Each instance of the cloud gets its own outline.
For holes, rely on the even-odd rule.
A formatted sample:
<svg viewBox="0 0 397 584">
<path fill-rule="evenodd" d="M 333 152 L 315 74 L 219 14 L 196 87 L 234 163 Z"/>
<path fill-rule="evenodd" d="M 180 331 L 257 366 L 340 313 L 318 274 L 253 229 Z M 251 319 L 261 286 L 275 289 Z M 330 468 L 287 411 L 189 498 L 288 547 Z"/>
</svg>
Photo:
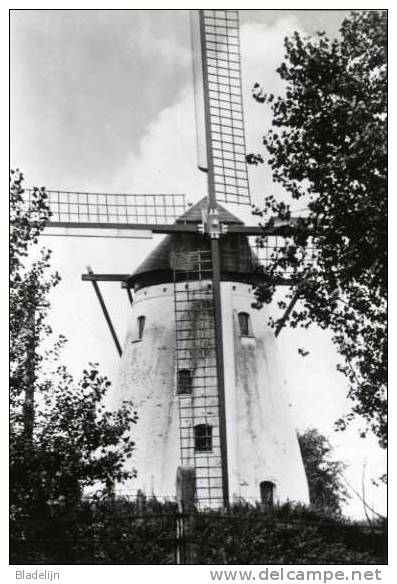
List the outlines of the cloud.
<svg viewBox="0 0 397 584">
<path fill-rule="evenodd" d="M 254 22 L 250 23 L 245 23 L 241 28 L 240 36 L 241 38 L 241 52 L 243 75 L 243 80 L 246 87 L 252 88 L 253 84 L 257 82 L 271 85 L 272 90 L 282 91 L 283 85 L 276 71 L 282 60 L 285 52 L 283 43 L 286 36 L 295 30 L 300 30 L 299 22 L 294 17 L 286 17 L 278 20 L 272 25 Z"/>
<path fill-rule="evenodd" d="M 152 30 L 148 30 L 145 26 L 138 31 L 134 30 L 131 34 L 130 42 L 135 47 L 139 47 L 139 51 L 143 53 L 146 59 L 150 60 L 154 58 L 165 60 L 172 63 L 177 63 L 178 67 L 189 67 L 192 59 L 189 47 L 178 42 L 176 35 L 172 36 L 159 35 Z"/>
<path fill-rule="evenodd" d="M 262 23 L 245 23 L 241 29 L 241 51 L 243 91 L 247 152 L 262 153 L 266 164 L 256 167 L 249 167 L 249 174 L 251 194 L 254 202 L 260 205 L 265 195 L 272 194 L 277 197 L 285 199 L 287 195 L 282 187 L 278 184 L 273 183 L 270 169 L 266 163 L 267 155 L 262 142 L 263 137 L 271 127 L 272 116 L 270 108 L 265 104 L 259 104 L 252 97 L 252 90 L 255 83 L 262 85 L 267 93 L 282 95 L 285 89 L 285 85 L 276 71 L 284 59 L 284 37 L 296 30 L 301 30 L 299 23 L 295 17 L 282 17 L 270 25 Z"/>
<path fill-rule="evenodd" d="M 162 110 L 152 122 L 148 125 L 139 145 L 138 151 L 129 152 L 116 174 L 113 186 L 114 190 L 126 190 L 130 192 L 152 193 L 186 193 L 190 201 L 195 201 L 206 194 L 206 175 L 199 171 L 197 167 L 196 148 L 196 133 L 194 111 L 194 101 L 192 87 L 188 86 L 181 91 L 174 104 Z"/>
</svg>

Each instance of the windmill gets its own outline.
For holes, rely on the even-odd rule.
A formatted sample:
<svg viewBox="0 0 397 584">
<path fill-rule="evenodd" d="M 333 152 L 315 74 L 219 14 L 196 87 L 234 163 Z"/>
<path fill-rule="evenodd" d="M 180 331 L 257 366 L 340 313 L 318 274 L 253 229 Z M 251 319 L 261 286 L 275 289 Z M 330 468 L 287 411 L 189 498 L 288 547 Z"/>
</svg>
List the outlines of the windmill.
<svg viewBox="0 0 397 584">
<path fill-rule="evenodd" d="M 153 346 L 169 355 L 161 362 L 166 364 L 174 392 L 167 402 L 161 401 L 157 394 L 146 422 L 147 438 L 142 457 L 154 457 L 145 476 L 145 485 L 158 495 L 160 481 L 155 479 L 156 466 L 173 465 L 177 457 L 180 463 L 165 471 L 168 476 L 175 475 L 179 466 L 179 476 L 192 476 L 197 501 L 207 506 L 228 506 L 230 501 L 229 426 L 226 387 L 240 382 L 232 381 L 225 350 L 224 273 L 228 272 L 227 285 L 229 290 L 250 298 L 256 261 L 248 245 L 248 236 L 285 235 L 293 229 L 293 224 L 278 225 L 274 222 L 266 228 L 246 225 L 219 204 L 251 205 L 247 172 L 241 82 L 239 27 L 238 12 L 234 10 L 200 10 L 192 19 L 192 30 L 198 136 L 198 166 L 208 177 L 208 195 L 186 212 L 184 196 L 163 194 L 139 195 L 84 193 L 48 191 L 52 216 L 46 234 L 85 236 L 131 237 L 135 235 L 166 234 L 166 238 L 134 274 L 94 274 L 90 268 L 82 279 L 92 282 L 119 354 L 122 350 L 99 288 L 99 281 L 120 281 L 133 305 L 134 320 L 125 345 L 128 349 L 123 355 L 120 388 L 128 393 L 134 357 L 141 355 L 147 317 L 134 308 L 162 294 L 172 300 L 172 312 L 169 302 L 155 301 L 153 312 L 158 312 L 157 325 L 173 313 L 174 324 L 162 346 L 155 345 L 159 329 L 152 329 Z M 165 434 L 152 426 L 155 408 L 162 412 L 163 425 L 165 405 L 169 410 L 170 435 L 177 436 L 178 454 L 174 438 L 169 444 L 170 456 L 158 453 L 149 434 L 157 432 L 157 445 Z M 305 502 L 308 498 L 306 481 L 296 442 L 279 448 L 293 451 L 292 474 L 299 485 L 296 498 Z M 261 500 L 273 500 L 272 485 L 277 485 L 277 471 L 269 471 L 260 484 Z M 252 325 L 247 311 L 238 312 L 240 334 L 249 339 Z M 270 432 L 266 444 L 279 443 L 278 429 L 274 435 Z M 255 406 L 262 408 L 263 398 L 249 406 L 254 417 Z M 275 468 L 278 464 L 277 445 L 273 454 Z M 248 339 L 245 353 L 252 354 L 253 350 Z M 278 403 L 278 387 L 270 399 Z M 178 416 L 178 434 L 174 429 L 176 409 Z M 239 484 L 243 487 L 245 479 L 239 475 Z M 142 382 L 142 391 L 148 391 L 147 385 Z M 257 437 L 245 446 L 251 448 Z M 241 356 L 235 353 L 236 364 Z M 135 291 L 134 301 L 130 289 Z M 172 297 L 169 286 L 172 280 Z"/>
</svg>

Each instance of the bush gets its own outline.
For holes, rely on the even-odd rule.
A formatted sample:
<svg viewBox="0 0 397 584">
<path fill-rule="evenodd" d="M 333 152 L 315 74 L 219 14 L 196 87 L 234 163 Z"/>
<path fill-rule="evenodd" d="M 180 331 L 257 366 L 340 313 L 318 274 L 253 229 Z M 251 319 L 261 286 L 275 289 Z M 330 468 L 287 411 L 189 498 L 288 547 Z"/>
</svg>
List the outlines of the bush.
<svg viewBox="0 0 397 584">
<path fill-rule="evenodd" d="M 267 512 L 257 506 L 241 503 L 232 506 L 229 511 L 207 510 L 191 515 L 190 531 L 184 534 L 184 541 L 193 543 L 195 563 L 205 564 L 386 564 L 385 525 L 372 527 L 324 515 L 303 506 L 284 505 Z M 176 563 L 177 523 L 181 518 L 173 502 L 160 502 L 155 499 L 135 501 L 124 499 L 93 499 L 83 501 L 71 515 L 66 512 L 53 517 L 43 515 L 39 520 L 19 525 L 19 537 L 13 539 L 11 564 L 172 564 Z"/>
<path fill-rule="evenodd" d="M 233 506 L 228 514 L 218 511 L 213 511 L 197 515 L 195 530 L 197 541 L 197 562 L 204 564 L 365 564 L 385 563 L 385 534 L 383 528 L 371 529 L 357 522 L 352 522 L 325 515 L 302 506 L 292 506 L 288 504 L 275 508 L 269 512 L 265 512 L 258 506 L 243 504 Z"/>
</svg>

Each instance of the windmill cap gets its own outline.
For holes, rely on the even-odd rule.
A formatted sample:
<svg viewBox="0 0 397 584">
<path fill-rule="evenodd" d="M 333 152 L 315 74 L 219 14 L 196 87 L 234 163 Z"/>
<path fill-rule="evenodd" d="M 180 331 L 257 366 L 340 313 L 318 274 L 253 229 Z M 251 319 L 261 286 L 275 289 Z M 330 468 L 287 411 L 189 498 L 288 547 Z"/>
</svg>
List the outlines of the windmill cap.
<svg viewBox="0 0 397 584">
<path fill-rule="evenodd" d="M 175 252 L 207 251 L 211 249 L 210 239 L 198 233 L 174 233 L 166 236 L 138 267 L 127 281 L 128 287 L 133 287 L 137 290 L 144 287 L 164 283 L 170 283 L 174 281 L 174 275 L 171 264 Z M 254 272 L 258 262 L 256 255 L 251 249 L 247 235 L 242 234 L 228 234 L 220 239 L 221 279 L 225 281 L 245 282 L 252 284 L 259 276 Z M 208 198 L 206 196 L 176 220 L 176 224 L 191 223 L 201 223 L 208 207 Z M 215 207 L 219 215 L 219 221 L 228 224 L 233 223 L 243 225 L 243 222 L 217 203 Z M 195 279 L 193 274 L 190 279 Z"/>
<path fill-rule="evenodd" d="M 187 223 L 201 223 L 203 219 L 203 213 L 207 213 L 208 207 L 208 196 L 204 197 L 197 203 L 190 208 L 182 215 L 176 220 L 176 224 Z M 218 213 L 220 222 L 228 224 L 238 224 L 242 225 L 243 222 L 218 203 L 216 203 L 215 207 Z"/>
</svg>

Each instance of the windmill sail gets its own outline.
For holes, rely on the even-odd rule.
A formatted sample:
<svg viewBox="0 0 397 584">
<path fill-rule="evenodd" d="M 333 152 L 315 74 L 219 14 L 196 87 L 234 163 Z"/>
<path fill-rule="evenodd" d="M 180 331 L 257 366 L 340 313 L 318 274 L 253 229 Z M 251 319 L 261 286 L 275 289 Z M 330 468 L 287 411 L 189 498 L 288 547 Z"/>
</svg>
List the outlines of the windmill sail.
<svg viewBox="0 0 397 584">
<path fill-rule="evenodd" d="M 240 57 L 240 44 L 238 10 L 200 10 L 200 52 L 202 60 L 202 79 L 204 94 L 206 141 L 207 145 L 207 157 L 206 164 L 210 177 L 210 187 L 214 192 L 214 197 L 221 202 L 251 205 L 246 159 Z M 196 73 L 196 94 L 198 95 L 197 85 L 200 81 L 200 76 Z M 196 112 L 200 112 L 201 107 L 200 102 L 196 100 Z M 197 48 L 192 52 L 197 62 Z M 202 158 L 199 154 L 199 167 L 203 165 Z M 195 116 L 200 119 L 200 115 Z"/>
<path fill-rule="evenodd" d="M 141 226 L 149 230 L 153 226 L 170 225 L 186 210 L 185 195 L 181 194 L 117 194 L 86 192 L 78 192 L 55 190 L 46 190 L 47 201 L 51 214 L 51 218 L 44 234 L 91 236 L 102 236 L 137 237 L 136 233 L 128 233 L 128 228 L 135 230 Z M 25 190 L 26 202 L 28 206 L 39 191 L 32 189 Z"/>
</svg>

